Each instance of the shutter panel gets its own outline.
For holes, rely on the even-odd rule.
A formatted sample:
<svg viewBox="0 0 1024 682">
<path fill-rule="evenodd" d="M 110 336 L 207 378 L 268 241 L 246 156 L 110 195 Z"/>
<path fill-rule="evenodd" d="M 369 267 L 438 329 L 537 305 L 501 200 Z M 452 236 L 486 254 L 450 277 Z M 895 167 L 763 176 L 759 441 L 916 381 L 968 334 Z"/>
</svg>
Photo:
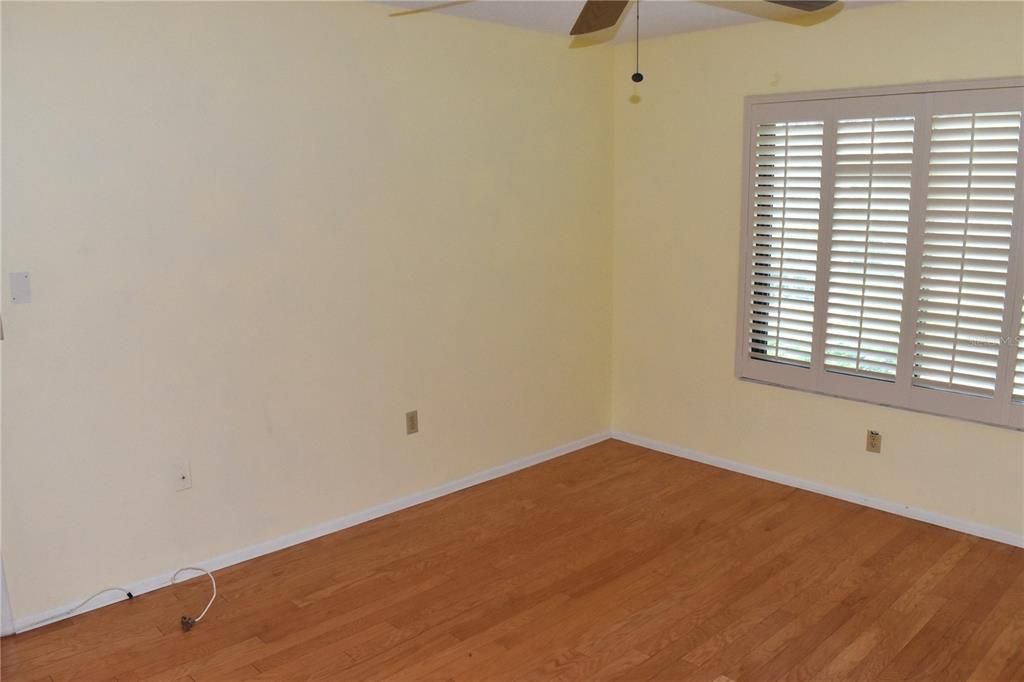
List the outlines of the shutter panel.
<svg viewBox="0 0 1024 682">
<path fill-rule="evenodd" d="M 1006 305 L 1014 196 L 1016 192 L 1021 112 L 1017 112 L 940 115 L 932 118 L 927 197 L 921 268 L 921 281 L 917 310 L 913 384 L 917 386 L 991 398 L 995 392 L 1000 340 Z"/>
<path fill-rule="evenodd" d="M 1015 402 L 1024 403 L 1024 305 L 1022 305 L 1022 310 L 1021 325 L 1018 336 L 1015 340 L 1017 344 L 1016 364 L 1012 389 L 1012 400 Z"/>
<path fill-rule="evenodd" d="M 898 359 L 910 216 L 911 174 L 914 146 L 914 116 L 840 120 L 837 126 L 835 167 L 825 342 L 825 366 L 831 371 L 894 381 Z"/>
<path fill-rule="evenodd" d="M 751 358 L 809 367 L 811 358 L 821 185 L 824 122 L 812 122 L 786 122 L 761 124 L 756 127 L 754 145 L 753 211 L 750 296 L 747 314 L 747 347 Z"/>
</svg>

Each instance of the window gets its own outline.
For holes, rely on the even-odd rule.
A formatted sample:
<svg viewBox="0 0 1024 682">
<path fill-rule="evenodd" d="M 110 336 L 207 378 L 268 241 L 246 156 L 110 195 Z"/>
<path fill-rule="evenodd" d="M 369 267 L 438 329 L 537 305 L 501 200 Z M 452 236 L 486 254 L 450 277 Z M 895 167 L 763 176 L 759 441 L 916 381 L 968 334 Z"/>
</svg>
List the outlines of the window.
<svg viewBox="0 0 1024 682">
<path fill-rule="evenodd" d="M 992 81 L 850 92 L 750 98 L 747 103 L 747 148 L 736 371 L 741 378 L 1024 430 L 1024 153 L 1022 146 L 1024 82 Z"/>
</svg>

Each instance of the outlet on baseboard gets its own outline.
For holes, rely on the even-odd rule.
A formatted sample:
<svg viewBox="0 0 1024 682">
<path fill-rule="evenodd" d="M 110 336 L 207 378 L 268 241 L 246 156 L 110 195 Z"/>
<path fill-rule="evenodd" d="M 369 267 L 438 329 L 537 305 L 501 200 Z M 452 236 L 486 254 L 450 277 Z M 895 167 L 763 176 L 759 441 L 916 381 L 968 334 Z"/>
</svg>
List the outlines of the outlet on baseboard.
<svg viewBox="0 0 1024 682">
<path fill-rule="evenodd" d="M 406 413 L 405 418 L 407 435 L 418 433 L 418 410 L 414 410 Z"/>
<path fill-rule="evenodd" d="M 882 445 L 882 436 L 880 432 L 868 429 L 866 437 L 866 451 L 872 453 L 880 453 Z"/>
<path fill-rule="evenodd" d="M 190 466 L 189 462 L 184 462 L 177 464 L 175 472 L 176 482 L 176 490 L 181 491 L 189 489 L 192 487 L 192 479 L 190 471 Z"/>
</svg>

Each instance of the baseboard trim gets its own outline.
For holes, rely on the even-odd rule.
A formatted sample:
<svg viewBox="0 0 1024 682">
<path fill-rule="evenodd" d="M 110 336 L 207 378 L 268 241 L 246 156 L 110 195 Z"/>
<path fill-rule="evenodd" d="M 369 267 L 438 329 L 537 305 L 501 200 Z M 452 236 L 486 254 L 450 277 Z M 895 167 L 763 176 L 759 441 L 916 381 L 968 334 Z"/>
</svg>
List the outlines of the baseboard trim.
<svg viewBox="0 0 1024 682">
<path fill-rule="evenodd" d="M 858 492 L 808 480 L 724 458 L 706 454 L 678 446 L 623 432 L 612 431 L 611 438 L 649 449 L 723 469 L 835 498 L 983 538 L 1018 547 L 1024 547 L 1024 535 L 1018 535 L 1010 531 L 870 496 Z"/>
<path fill-rule="evenodd" d="M 381 517 L 512 473 L 600 442 L 611 437 L 609 432 L 596 434 L 478 472 L 462 478 L 329 521 L 315 526 L 289 533 L 267 541 L 196 563 L 189 564 L 213 571 L 221 569 Z M 125 600 L 123 596 L 114 595 L 99 597 L 71 615 L 67 611 L 79 603 L 80 599 L 58 608 L 14 620 L 14 633 L 20 633 Z M 170 585 L 173 571 L 169 571 L 122 587 L 137 596 Z"/>
</svg>

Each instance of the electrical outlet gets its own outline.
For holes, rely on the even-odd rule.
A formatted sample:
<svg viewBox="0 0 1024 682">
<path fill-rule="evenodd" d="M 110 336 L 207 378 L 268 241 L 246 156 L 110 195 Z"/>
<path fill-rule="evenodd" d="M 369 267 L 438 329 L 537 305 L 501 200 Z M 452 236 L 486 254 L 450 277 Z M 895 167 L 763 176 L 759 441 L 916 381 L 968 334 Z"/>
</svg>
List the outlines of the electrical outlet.
<svg viewBox="0 0 1024 682">
<path fill-rule="evenodd" d="M 882 445 L 882 437 L 879 431 L 869 430 L 868 429 L 866 439 L 866 451 L 873 453 L 880 453 Z"/>
<path fill-rule="evenodd" d="M 418 433 L 418 411 L 414 410 L 406 413 L 405 415 L 406 431 L 407 435 Z"/>
<path fill-rule="evenodd" d="M 18 304 L 27 304 L 32 302 L 31 289 L 31 277 L 29 272 L 14 272 L 9 274 L 9 299 L 11 303 Z"/>
<path fill-rule="evenodd" d="M 178 463 L 175 470 L 176 486 L 176 491 L 181 491 L 189 489 L 192 487 L 192 479 L 190 471 L 190 466 L 188 462 Z"/>
</svg>

